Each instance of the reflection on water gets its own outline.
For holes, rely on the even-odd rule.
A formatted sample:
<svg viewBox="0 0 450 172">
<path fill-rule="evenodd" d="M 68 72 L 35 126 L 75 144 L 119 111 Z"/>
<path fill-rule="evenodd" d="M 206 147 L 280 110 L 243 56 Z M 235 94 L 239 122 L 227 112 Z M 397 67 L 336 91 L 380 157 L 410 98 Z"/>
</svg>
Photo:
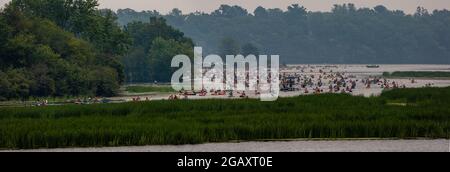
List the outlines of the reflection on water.
<svg viewBox="0 0 450 172">
<path fill-rule="evenodd" d="M 62 152 L 450 152 L 450 140 L 344 140 L 342 141 L 281 141 L 259 142 L 224 143 L 215 143 L 195 145 L 162 146 L 147 146 L 125 147 L 90 148 L 79 148 L 57 149 L 23 150 L 25 151 Z"/>
</svg>

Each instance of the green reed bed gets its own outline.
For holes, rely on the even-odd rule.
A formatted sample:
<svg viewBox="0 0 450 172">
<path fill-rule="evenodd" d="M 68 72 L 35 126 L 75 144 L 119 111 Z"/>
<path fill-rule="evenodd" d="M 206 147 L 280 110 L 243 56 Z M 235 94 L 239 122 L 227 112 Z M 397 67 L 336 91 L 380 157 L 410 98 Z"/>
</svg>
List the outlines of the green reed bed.
<svg viewBox="0 0 450 172">
<path fill-rule="evenodd" d="M 385 77 L 406 77 L 423 78 L 439 78 L 443 77 L 446 78 L 450 78 L 450 72 L 434 71 L 398 71 L 390 73 L 388 72 L 384 72 L 383 75 Z"/>
<path fill-rule="evenodd" d="M 336 139 L 343 138 L 450 138 L 450 88 L 423 88 L 421 89 L 408 89 L 385 92 L 379 97 L 368 98 L 345 95 L 330 95 L 303 96 L 292 98 L 282 98 L 274 102 L 262 102 L 258 100 L 200 100 L 160 101 L 136 103 L 83 105 L 76 105 L 24 108 L 0 108 L 0 149 L 35 148 L 82 147 L 175 144 L 195 144 L 209 142 L 223 142 L 235 140 L 316 138 Z M 386 103 L 394 100 L 404 102 L 407 106 L 393 106 Z"/>
</svg>

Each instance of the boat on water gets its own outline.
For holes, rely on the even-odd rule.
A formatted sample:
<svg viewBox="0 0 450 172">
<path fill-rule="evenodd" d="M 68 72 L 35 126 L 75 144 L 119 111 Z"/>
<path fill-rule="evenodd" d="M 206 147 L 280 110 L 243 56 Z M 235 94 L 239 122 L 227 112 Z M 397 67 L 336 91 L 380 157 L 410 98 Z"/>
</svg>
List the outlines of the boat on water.
<svg viewBox="0 0 450 172">
<path fill-rule="evenodd" d="M 368 65 L 365 67 L 370 68 L 380 68 L 380 66 L 378 65 Z"/>
</svg>

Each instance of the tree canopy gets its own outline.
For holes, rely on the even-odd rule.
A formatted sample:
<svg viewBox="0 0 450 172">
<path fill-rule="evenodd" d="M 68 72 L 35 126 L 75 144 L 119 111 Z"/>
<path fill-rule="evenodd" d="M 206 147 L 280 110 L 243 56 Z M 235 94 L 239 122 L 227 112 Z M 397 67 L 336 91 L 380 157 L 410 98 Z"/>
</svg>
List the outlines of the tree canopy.
<svg viewBox="0 0 450 172">
<path fill-rule="evenodd" d="M 137 12 L 129 9 L 118 11 L 119 23 L 124 24 L 134 21 L 142 21 L 151 16 L 160 16 L 166 18 L 168 23 L 183 32 L 194 40 L 196 44 L 203 47 L 205 52 L 220 54 L 223 49 L 223 39 L 232 39 L 242 46 L 250 42 L 258 49 L 261 54 L 279 54 L 281 62 L 288 63 L 422 63 L 428 64 L 433 63 L 450 63 L 450 12 L 446 10 L 438 10 L 430 12 L 419 6 L 415 14 L 406 14 L 402 11 L 389 9 L 381 5 L 373 8 L 358 8 L 353 4 L 335 5 L 330 12 L 311 12 L 302 6 L 295 4 L 288 7 L 286 11 L 279 9 L 268 9 L 261 7 L 256 8 L 253 13 L 249 13 L 241 7 L 237 6 L 222 5 L 219 9 L 209 14 L 201 13 L 180 14 L 179 10 L 175 13 L 164 15 L 154 11 Z"/>
<path fill-rule="evenodd" d="M 97 9 L 97 1 L 91 0 L 12 0 L 0 13 L 0 100 L 34 97 L 81 95 L 102 96 L 111 96 L 116 94 L 120 84 L 124 80 L 123 67 L 119 59 L 127 50 L 130 40 L 126 34 L 116 22 L 115 14 L 110 11 L 101 11 Z"/>
<path fill-rule="evenodd" d="M 156 81 L 161 82 L 169 82 L 171 79 L 171 74 L 173 70 L 171 67 L 171 61 L 173 56 L 180 54 L 184 54 L 192 57 L 193 53 L 193 41 L 189 38 L 185 37 L 183 33 L 167 24 L 165 19 L 156 17 L 151 17 L 148 22 L 134 22 L 130 23 L 125 27 L 125 31 L 131 36 L 134 41 L 132 46 L 127 54 L 123 59 L 123 64 L 124 64 L 128 82 L 152 82 Z"/>
</svg>

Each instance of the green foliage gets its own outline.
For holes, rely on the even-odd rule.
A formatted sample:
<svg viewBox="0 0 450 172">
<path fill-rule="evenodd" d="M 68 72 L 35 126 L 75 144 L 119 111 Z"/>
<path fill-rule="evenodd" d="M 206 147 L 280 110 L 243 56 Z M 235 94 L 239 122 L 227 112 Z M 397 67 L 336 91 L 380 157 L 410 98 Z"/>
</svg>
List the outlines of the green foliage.
<svg viewBox="0 0 450 172">
<path fill-rule="evenodd" d="M 450 101 L 448 101 L 450 93 L 450 88 L 422 88 L 418 89 L 414 88 L 410 88 L 408 89 L 399 89 L 392 91 L 383 92 L 382 97 L 393 100 L 399 100 L 404 99 L 405 101 L 404 103 L 417 105 L 418 104 L 425 107 L 426 106 L 436 107 L 443 106 L 448 106 L 450 102 Z"/>
<path fill-rule="evenodd" d="M 247 10 L 239 6 L 233 6 L 225 5 L 221 5 L 218 9 L 213 12 L 212 13 L 211 15 L 220 17 L 224 17 L 229 18 L 238 17 L 247 16 L 248 14 Z"/>
<path fill-rule="evenodd" d="M 222 58 L 226 57 L 228 55 L 235 55 L 240 54 L 241 50 L 239 43 L 235 40 L 229 37 L 225 38 L 223 38 L 219 46 L 219 48 L 220 54 Z"/>
<path fill-rule="evenodd" d="M 95 20 L 93 17 L 96 13 L 95 9 L 98 5 L 97 0 L 14 0 L 9 4 L 9 8 L 17 9 L 30 15 L 42 18 L 46 18 L 52 21 L 59 26 L 74 33 L 79 34 L 83 33 L 87 26 L 89 26 L 93 24 Z"/>
<path fill-rule="evenodd" d="M 450 77 L 450 72 L 431 71 L 403 71 L 401 72 L 397 71 L 392 73 L 386 72 L 384 72 L 383 75 L 385 77 Z"/>
<path fill-rule="evenodd" d="M 259 49 L 257 47 L 250 43 L 246 43 L 248 44 L 243 45 L 241 49 L 242 50 L 242 54 L 245 56 L 252 55 L 258 56 L 259 54 Z"/>
<path fill-rule="evenodd" d="M 275 102 L 262 102 L 258 100 L 223 100 L 157 101 L 137 103 L 111 104 L 102 104 L 81 106 L 77 105 L 25 108 L 0 108 L 0 148 L 38 148 L 112 146 L 160 145 L 165 144 L 195 144 L 209 142 L 224 142 L 234 140 L 317 138 L 412 138 L 420 137 L 431 138 L 450 138 L 450 108 L 448 98 L 450 94 L 450 88 L 402 89 L 385 92 L 381 97 L 369 98 L 331 94 L 304 96 L 289 98 L 282 98 Z M 416 104 L 408 104 L 404 106 L 387 105 L 387 101 L 397 99 L 409 99 L 416 96 Z"/>
<path fill-rule="evenodd" d="M 175 92 L 175 91 L 172 87 L 168 86 L 128 86 L 125 90 L 131 93 L 141 93 L 158 92 Z"/>
<path fill-rule="evenodd" d="M 393 63 L 435 64 L 450 63 L 450 12 L 446 10 L 437 10 L 430 13 L 420 7 L 414 15 L 407 15 L 401 11 L 388 9 L 382 5 L 374 8 L 358 8 L 351 4 L 335 5 L 331 12 L 308 12 L 302 5 L 295 5 L 288 6 L 288 10 L 257 8 L 253 15 L 246 12 L 242 7 L 225 5 L 211 14 L 195 13 L 180 15 L 161 15 L 156 12 L 137 12 L 129 9 L 119 11 L 119 23 L 124 24 L 134 21 L 146 21 L 149 16 L 161 16 L 167 19 L 168 23 L 184 32 L 208 53 L 222 54 L 222 39 L 228 37 L 241 44 L 250 42 L 260 49 L 262 54 L 278 54 L 282 63 L 344 63 L 380 64 Z"/>
<path fill-rule="evenodd" d="M 191 58 L 193 53 L 193 44 L 191 39 L 184 37 L 183 33 L 166 24 L 165 18 L 151 18 L 150 23 L 134 22 L 127 25 L 125 29 L 128 34 L 133 38 L 133 45 L 128 54 L 122 60 L 124 64 L 128 82 L 151 82 L 155 81 L 164 82 L 169 82 L 171 78 L 171 73 L 173 70 L 170 66 L 172 58 L 176 55 L 181 54 L 189 55 Z"/>
<path fill-rule="evenodd" d="M 0 81 L 0 89 L 1 87 L 0 95 L 0 99 L 7 99 L 13 97 L 22 98 L 26 98 L 29 96 L 30 88 L 30 81 L 26 78 L 30 74 L 29 73 L 22 69 L 12 69 L 14 70 L 9 70 L 4 73 L 0 71 L 0 75 L 2 78 Z"/>
<path fill-rule="evenodd" d="M 94 45 L 99 51 L 101 53 L 112 55 L 123 55 L 127 50 L 129 42 L 130 41 L 125 33 L 121 31 L 120 27 L 116 23 L 117 16 L 110 10 L 97 10 L 98 3 L 97 0 L 18 0 L 13 0 L 8 6 L 9 9 L 18 10 L 30 16 L 34 16 L 47 19 L 58 25 L 60 27 L 69 32 L 73 33 L 78 37 L 88 41 Z"/>
<path fill-rule="evenodd" d="M 12 0 L 0 13 L 0 72 L 4 77 L 0 82 L 0 100 L 15 99 L 25 99 L 29 97 L 69 96 L 86 95 L 111 96 L 116 94 L 120 83 L 124 81 L 123 66 L 120 62 L 119 57 L 126 52 L 130 41 L 126 33 L 122 31 L 116 22 L 116 17 L 113 12 L 106 10 L 101 11 L 96 9 L 98 1 L 92 0 Z"/>
<path fill-rule="evenodd" d="M 117 94 L 117 90 L 118 90 L 120 86 L 117 82 L 117 80 L 118 80 L 116 71 L 110 68 L 104 67 L 99 67 L 99 68 L 92 70 L 88 75 L 90 78 L 91 89 L 96 95 L 113 96 Z"/>
<path fill-rule="evenodd" d="M 188 55 L 189 57 L 193 57 L 193 49 L 192 44 L 188 43 L 177 42 L 177 41 L 170 39 L 171 40 L 166 40 L 162 38 L 158 37 L 153 41 L 152 46 L 150 50 L 149 57 L 150 62 L 149 63 L 151 71 L 151 79 L 162 82 L 170 82 L 172 74 L 176 69 L 171 67 L 171 62 L 173 57 L 180 54 Z"/>
</svg>

